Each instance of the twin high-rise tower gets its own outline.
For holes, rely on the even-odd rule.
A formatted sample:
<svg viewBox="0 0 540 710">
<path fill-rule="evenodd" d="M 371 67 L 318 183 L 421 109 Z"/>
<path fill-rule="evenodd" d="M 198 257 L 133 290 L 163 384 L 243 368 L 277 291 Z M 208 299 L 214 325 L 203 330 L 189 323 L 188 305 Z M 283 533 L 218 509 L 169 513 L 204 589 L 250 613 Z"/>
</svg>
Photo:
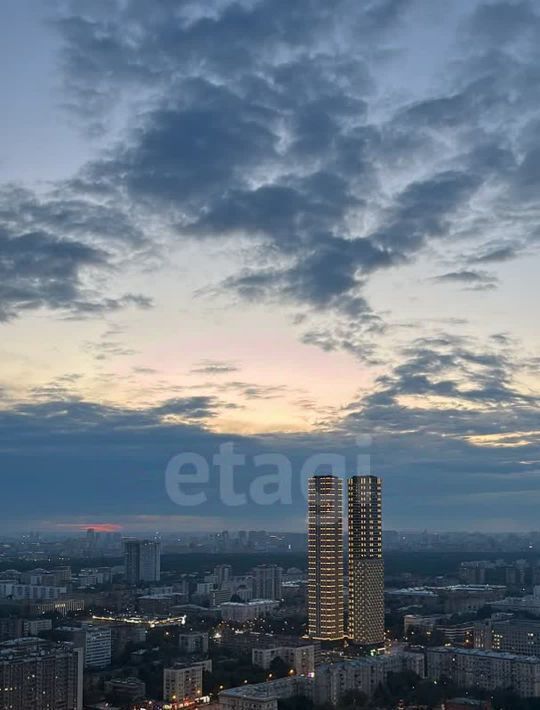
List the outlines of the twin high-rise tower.
<svg viewBox="0 0 540 710">
<path fill-rule="evenodd" d="M 343 569 L 343 521 L 342 508 L 343 492 L 341 479 L 331 476 L 316 476 L 309 479 L 308 490 L 308 607 L 309 635 L 322 640 L 338 640 L 344 637 Z"/>
<path fill-rule="evenodd" d="M 347 634 L 344 625 L 343 584 L 343 481 L 332 475 L 320 475 L 309 479 L 308 496 L 308 602 L 309 634 L 315 638 L 330 641 L 340 640 L 347 636 L 353 643 L 369 646 L 382 646 L 384 642 L 384 577 L 382 551 L 382 511 L 381 480 L 373 476 L 353 476 L 347 480 L 348 506 L 348 521 L 349 613 Z"/>
</svg>

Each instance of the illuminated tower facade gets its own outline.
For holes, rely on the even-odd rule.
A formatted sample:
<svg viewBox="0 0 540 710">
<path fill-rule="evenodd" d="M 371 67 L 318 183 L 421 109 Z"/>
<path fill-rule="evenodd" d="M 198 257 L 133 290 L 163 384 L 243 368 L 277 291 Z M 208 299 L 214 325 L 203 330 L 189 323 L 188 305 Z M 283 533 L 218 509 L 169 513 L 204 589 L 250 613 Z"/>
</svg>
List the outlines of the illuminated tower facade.
<svg viewBox="0 0 540 710">
<path fill-rule="evenodd" d="M 354 643 L 369 646 L 384 647 L 384 570 L 382 552 L 382 510 L 381 479 L 374 476 L 355 476 L 348 479 L 348 522 L 349 544 L 348 558 L 349 566 L 349 612 L 348 637 Z"/>
<path fill-rule="evenodd" d="M 331 641 L 339 640 L 344 637 L 343 572 L 343 487 L 341 479 L 330 475 L 321 475 L 310 478 L 308 484 L 308 605 L 309 635 L 316 639 Z"/>
</svg>

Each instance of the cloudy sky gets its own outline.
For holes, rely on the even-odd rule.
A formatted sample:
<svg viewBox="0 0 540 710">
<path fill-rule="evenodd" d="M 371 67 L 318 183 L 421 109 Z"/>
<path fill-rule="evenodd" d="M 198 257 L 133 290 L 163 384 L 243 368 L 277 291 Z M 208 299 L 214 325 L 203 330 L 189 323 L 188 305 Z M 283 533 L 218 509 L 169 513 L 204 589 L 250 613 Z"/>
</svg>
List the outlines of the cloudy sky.
<svg viewBox="0 0 540 710">
<path fill-rule="evenodd" d="M 119 523 L 125 530 L 303 529 L 305 506 L 297 479 L 304 460 L 315 453 L 346 454 L 350 473 L 360 467 L 384 477 L 386 528 L 537 530 L 540 499 L 540 335 L 538 323 L 540 248 L 540 4 L 526 1 L 427 0 L 3 0 L 0 12 L 0 136 L 0 517 L 2 529 L 64 530 L 93 523 Z M 164 473 L 171 456 L 191 450 L 209 460 L 228 441 L 247 458 L 235 480 L 239 491 L 264 470 L 253 465 L 253 455 L 278 452 L 291 459 L 292 504 L 225 506 L 211 465 L 206 504 L 188 509 L 175 505 L 165 492 Z"/>
</svg>

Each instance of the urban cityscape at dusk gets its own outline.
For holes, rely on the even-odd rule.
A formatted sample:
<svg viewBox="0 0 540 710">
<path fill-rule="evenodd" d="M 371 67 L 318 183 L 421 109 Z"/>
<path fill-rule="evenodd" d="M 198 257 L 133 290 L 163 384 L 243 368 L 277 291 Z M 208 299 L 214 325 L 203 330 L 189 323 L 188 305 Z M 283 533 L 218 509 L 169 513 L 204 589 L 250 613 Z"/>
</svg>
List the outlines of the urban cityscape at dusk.
<svg viewBox="0 0 540 710">
<path fill-rule="evenodd" d="M 0 710 L 540 710 L 540 285 L 540 0 L 4 0 L 0 5 L 0 459 Z"/>
</svg>

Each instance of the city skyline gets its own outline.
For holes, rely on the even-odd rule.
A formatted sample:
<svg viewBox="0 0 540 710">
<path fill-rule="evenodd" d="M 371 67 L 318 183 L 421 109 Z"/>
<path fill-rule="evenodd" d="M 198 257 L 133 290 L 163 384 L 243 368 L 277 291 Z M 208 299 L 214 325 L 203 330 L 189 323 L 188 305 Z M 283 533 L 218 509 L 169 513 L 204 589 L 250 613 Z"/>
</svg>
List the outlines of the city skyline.
<svg viewBox="0 0 540 710">
<path fill-rule="evenodd" d="M 301 482 L 303 462 L 317 454 L 344 456 L 346 472 L 381 476 L 385 486 L 385 524 L 388 528 L 525 532 L 536 528 L 540 498 L 540 331 L 537 322 L 539 252 L 538 84 L 540 9 L 533 0 L 383 0 L 320 2 L 309 0 L 164 0 L 158 4 L 124 0 L 4 0 L 0 13 L 1 96 L 0 201 L 0 533 L 40 530 L 53 534 L 101 524 L 144 533 L 248 528 L 302 530 L 306 520 Z M 242 495 L 271 472 L 255 458 L 278 454 L 289 464 L 292 493 L 273 504 L 259 504 L 250 494 L 242 506 L 225 504 L 213 460 L 225 444 L 246 459 L 234 482 Z M 165 485 L 170 460 L 189 451 L 209 465 L 204 505 L 178 506 Z"/>
</svg>

